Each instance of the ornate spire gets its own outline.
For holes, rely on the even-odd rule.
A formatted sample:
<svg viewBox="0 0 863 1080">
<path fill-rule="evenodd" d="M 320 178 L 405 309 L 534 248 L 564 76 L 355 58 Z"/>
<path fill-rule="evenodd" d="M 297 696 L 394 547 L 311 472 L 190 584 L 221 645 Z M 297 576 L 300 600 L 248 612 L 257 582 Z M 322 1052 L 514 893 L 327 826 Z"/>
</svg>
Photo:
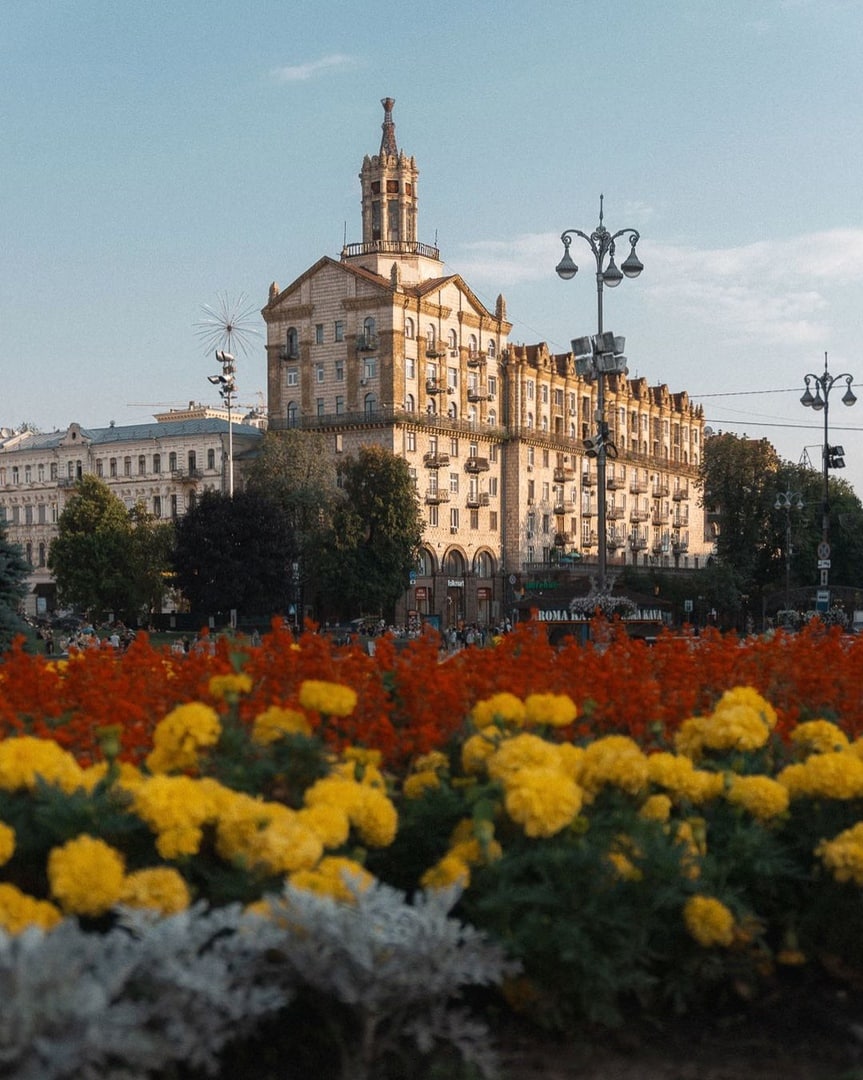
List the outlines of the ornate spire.
<svg viewBox="0 0 863 1080">
<path fill-rule="evenodd" d="M 382 126 L 382 137 L 380 149 L 380 155 L 397 156 L 398 152 L 395 133 L 395 126 L 392 117 L 392 109 L 395 103 L 395 99 L 389 98 L 380 99 L 385 111 L 385 117 Z"/>
</svg>

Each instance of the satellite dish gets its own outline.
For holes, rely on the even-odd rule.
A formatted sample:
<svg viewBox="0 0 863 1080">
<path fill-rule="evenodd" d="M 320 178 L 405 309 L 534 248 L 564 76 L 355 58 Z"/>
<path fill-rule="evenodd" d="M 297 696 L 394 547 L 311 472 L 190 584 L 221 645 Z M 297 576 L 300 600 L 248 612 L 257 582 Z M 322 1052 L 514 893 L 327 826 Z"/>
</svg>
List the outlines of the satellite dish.
<svg viewBox="0 0 863 1080">
<path fill-rule="evenodd" d="M 706 436 L 711 436 L 714 434 L 714 430 L 711 426 L 706 426 L 703 430 L 703 434 Z"/>
</svg>

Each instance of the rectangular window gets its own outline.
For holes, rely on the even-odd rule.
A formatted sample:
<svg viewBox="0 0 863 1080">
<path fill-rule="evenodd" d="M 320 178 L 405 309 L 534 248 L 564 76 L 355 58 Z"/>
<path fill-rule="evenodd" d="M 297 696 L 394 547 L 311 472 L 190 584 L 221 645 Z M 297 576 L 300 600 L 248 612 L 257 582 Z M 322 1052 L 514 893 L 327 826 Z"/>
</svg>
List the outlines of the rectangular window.
<svg viewBox="0 0 863 1080">
<path fill-rule="evenodd" d="M 340 433 L 335 435 L 335 443 L 334 448 L 336 453 L 343 453 L 343 437 Z"/>
<path fill-rule="evenodd" d="M 336 320 L 334 324 L 334 340 L 341 343 L 344 339 L 344 322 L 341 320 Z"/>
<path fill-rule="evenodd" d="M 142 455 L 138 457 L 138 475 L 146 475 L 146 461 L 145 456 Z"/>
<path fill-rule="evenodd" d="M 449 387 L 457 388 L 458 384 L 458 369 L 454 367 L 448 367 L 448 376 L 447 381 Z"/>
<path fill-rule="evenodd" d="M 132 473 L 132 462 L 130 457 L 126 457 L 124 460 L 124 477 L 131 477 Z"/>
<path fill-rule="evenodd" d="M 12 520 L 13 524 L 20 524 L 20 507 L 16 506 L 12 506 Z"/>
<path fill-rule="evenodd" d="M 498 494 L 498 477 L 489 477 L 488 482 L 488 494 L 493 497 L 496 497 Z"/>
<path fill-rule="evenodd" d="M 29 525 L 33 525 L 33 508 L 30 504 L 25 507 L 25 524 Z"/>
<path fill-rule="evenodd" d="M 96 476 L 100 478 L 103 477 L 103 462 L 101 459 L 97 459 L 96 464 Z"/>
<path fill-rule="evenodd" d="M 459 490 L 459 475 L 456 471 L 449 474 L 449 489 L 452 494 L 457 494 Z"/>
<path fill-rule="evenodd" d="M 459 527 L 459 508 L 455 507 L 450 507 L 450 527 L 452 531 L 457 531 Z"/>
<path fill-rule="evenodd" d="M 59 504 L 55 503 L 51 503 L 51 520 L 52 524 L 56 524 L 59 519 Z"/>
<path fill-rule="evenodd" d="M 170 496 L 170 515 L 172 519 L 176 519 L 178 516 L 178 497 L 175 493 Z"/>
<path fill-rule="evenodd" d="M 416 452 L 416 433 L 412 430 L 408 430 L 405 434 L 405 447 L 407 452 Z"/>
<path fill-rule="evenodd" d="M 24 475 L 25 483 L 28 484 L 32 483 L 32 466 L 26 465 L 24 469 Z"/>
<path fill-rule="evenodd" d="M 294 367 L 290 367 L 286 369 L 286 384 L 290 387 L 299 385 L 299 377 L 298 368 Z"/>
<path fill-rule="evenodd" d="M 498 529 L 498 511 L 490 511 L 489 516 L 489 527 L 490 531 L 496 532 Z"/>
<path fill-rule="evenodd" d="M 323 365 L 318 365 L 316 368 L 316 380 L 318 384 L 322 384 L 324 381 L 324 369 Z"/>
<path fill-rule="evenodd" d="M 489 461 L 495 464 L 498 460 L 498 448 L 497 444 L 493 444 L 489 446 Z"/>
<path fill-rule="evenodd" d="M 470 509 L 470 530 L 479 530 L 479 511 L 476 509 Z"/>
<path fill-rule="evenodd" d="M 345 400 L 343 395 L 337 395 L 335 401 L 335 407 L 336 415 L 342 415 L 344 411 Z"/>
<path fill-rule="evenodd" d="M 110 459 L 109 468 L 109 473 L 110 477 L 116 478 L 118 474 L 117 473 L 117 459 Z"/>
<path fill-rule="evenodd" d="M 405 358 L 405 370 L 406 378 L 413 379 L 416 377 L 416 360 L 413 358 Z"/>
<path fill-rule="evenodd" d="M 161 497 L 157 495 L 153 497 L 153 515 L 157 518 L 161 518 L 162 512 L 162 508 Z"/>
<path fill-rule="evenodd" d="M 316 398 L 316 413 L 318 417 L 325 415 L 325 400 L 322 398 Z"/>
<path fill-rule="evenodd" d="M 376 358 L 367 358 L 364 360 L 363 377 L 367 379 L 371 379 L 375 377 L 376 373 Z"/>
<path fill-rule="evenodd" d="M 320 345 L 324 344 L 324 328 L 323 324 L 316 324 L 315 329 L 315 341 L 316 345 Z"/>
<path fill-rule="evenodd" d="M 428 523 L 429 527 L 437 527 L 439 523 L 438 505 L 432 504 L 427 508 L 428 518 Z"/>
<path fill-rule="evenodd" d="M 344 381 L 345 375 L 344 362 L 338 361 L 335 366 L 335 377 L 336 381 Z"/>
<path fill-rule="evenodd" d="M 40 504 L 38 507 L 38 524 L 47 524 L 47 508 L 45 504 Z"/>
<path fill-rule="evenodd" d="M 56 462 L 50 464 L 50 479 L 55 482 L 58 478 L 58 466 Z"/>
</svg>

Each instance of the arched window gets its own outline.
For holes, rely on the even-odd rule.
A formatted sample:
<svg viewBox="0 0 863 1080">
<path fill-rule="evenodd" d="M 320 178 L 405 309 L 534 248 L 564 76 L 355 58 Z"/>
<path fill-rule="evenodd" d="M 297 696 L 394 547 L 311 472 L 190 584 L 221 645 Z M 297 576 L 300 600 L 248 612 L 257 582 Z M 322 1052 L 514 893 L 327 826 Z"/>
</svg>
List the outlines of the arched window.
<svg viewBox="0 0 863 1080">
<path fill-rule="evenodd" d="M 487 421 L 490 426 L 496 426 L 497 421 L 496 414 L 495 410 L 489 410 L 487 417 Z"/>
<path fill-rule="evenodd" d="M 404 411 L 412 413 L 415 411 L 415 400 L 413 395 L 409 394 L 405 397 L 404 407 Z"/>
<path fill-rule="evenodd" d="M 427 353 L 434 355 L 436 351 L 436 333 L 433 325 L 429 325 L 426 331 L 426 337 Z"/>
<path fill-rule="evenodd" d="M 365 345 L 369 347 L 376 347 L 376 325 L 374 317 L 366 317 L 363 322 L 363 336 Z"/>
<path fill-rule="evenodd" d="M 207 452 L 207 468 L 211 470 L 215 469 L 215 450 L 211 447 Z"/>
<path fill-rule="evenodd" d="M 458 346 L 457 339 L 457 335 L 455 330 L 451 329 L 448 334 L 448 346 L 451 351 L 456 350 Z"/>
<path fill-rule="evenodd" d="M 496 356 L 496 345 L 494 340 L 490 340 L 487 346 L 487 350 L 489 359 L 494 359 Z"/>
<path fill-rule="evenodd" d="M 299 345 L 298 332 L 296 327 L 289 327 L 286 336 L 286 340 L 285 359 L 297 359 L 299 356 Z"/>
<path fill-rule="evenodd" d="M 447 411 L 447 416 L 454 419 L 457 418 L 457 406 L 455 402 L 451 401 L 448 406 Z"/>
<path fill-rule="evenodd" d="M 534 421 L 533 414 L 529 412 L 527 415 L 527 426 L 528 430 L 533 429 Z"/>
<path fill-rule="evenodd" d="M 470 406 L 468 410 L 468 419 L 471 424 L 476 424 L 478 415 L 477 410 L 475 406 Z"/>
<path fill-rule="evenodd" d="M 494 560 L 490 553 L 486 551 L 481 551 L 476 554 L 474 561 L 474 571 L 478 578 L 487 579 L 492 577 L 494 573 Z"/>
<path fill-rule="evenodd" d="M 170 452 L 169 455 L 169 471 L 173 472 L 177 470 L 177 456 L 176 452 Z"/>
<path fill-rule="evenodd" d="M 418 576 L 427 577 L 433 576 L 434 570 L 434 556 L 426 549 L 421 549 L 418 556 L 417 563 L 417 572 Z"/>
<path fill-rule="evenodd" d="M 465 573 L 465 561 L 463 556 L 458 550 L 451 550 L 446 557 L 444 567 L 445 572 L 451 577 L 463 577 Z"/>
<path fill-rule="evenodd" d="M 415 331 L 413 319 L 408 316 L 405 321 L 405 328 L 404 333 L 406 339 L 411 340 L 414 338 L 414 333 Z"/>
<path fill-rule="evenodd" d="M 299 412 L 297 403 L 292 401 L 288 403 L 286 413 L 287 423 L 289 427 L 294 427 L 298 426 Z"/>
<path fill-rule="evenodd" d="M 159 475 L 161 472 L 161 456 L 159 453 L 155 453 L 153 456 L 152 466 L 154 474 Z"/>
<path fill-rule="evenodd" d="M 44 542 L 40 542 L 38 548 L 38 563 L 39 567 L 45 567 L 46 563 L 46 546 Z"/>
<path fill-rule="evenodd" d="M 470 334 L 468 340 L 468 350 L 469 356 L 474 357 L 478 354 L 478 348 L 476 335 Z"/>
<path fill-rule="evenodd" d="M 377 396 L 373 393 L 367 393 L 364 398 L 364 414 L 369 415 L 375 413 L 377 410 Z"/>
</svg>

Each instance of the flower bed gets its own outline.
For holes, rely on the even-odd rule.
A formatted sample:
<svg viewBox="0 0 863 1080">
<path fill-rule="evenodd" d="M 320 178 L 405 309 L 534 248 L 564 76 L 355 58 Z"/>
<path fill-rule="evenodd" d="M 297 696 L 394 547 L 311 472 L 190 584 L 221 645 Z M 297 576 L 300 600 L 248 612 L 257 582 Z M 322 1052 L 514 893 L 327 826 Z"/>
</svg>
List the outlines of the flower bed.
<svg viewBox="0 0 863 1080">
<path fill-rule="evenodd" d="M 843 966 L 853 980 L 863 971 L 863 701 L 863 642 L 813 625 L 799 634 L 743 643 L 711 633 L 699 639 L 663 637 L 651 648 L 614 631 L 601 644 L 552 649 L 530 627 L 441 661 L 435 638 L 423 638 L 398 651 L 384 639 L 371 657 L 308 632 L 298 642 L 276 626 L 257 648 L 236 648 L 223 639 L 212 652 L 175 657 L 139 641 L 121 658 L 95 651 L 55 662 L 10 651 L 0 668 L 0 964 L 28 1022 L 0 1036 L 0 1058 L 17 1063 L 21 1076 L 153 1075 L 177 1062 L 212 1071 L 229 1039 L 251 1034 L 268 1015 L 326 1015 L 342 1039 L 332 1075 L 387 1077 L 409 1051 L 414 1076 L 455 1050 L 464 1068 L 494 1074 L 483 1027 L 452 1004 L 469 987 L 484 987 L 474 1004 L 509 1009 L 551 1029 L 620 1024 L 633 1008 L 657 1016 L 728 996 L 752 1001 L 775 991 L 784 971 Z M 88 1044 L 80 1011 L 95 1005 L 77 992 L 41 1011 L 45 983 L 20 977 L 35 964 L 49 971 L 65 958 L 98 984 L 101 1008 L 126 1006 L 127 1049 Z M 180 964 L 168 962 L 180 934 L 200 942 Z M 172 1000 L 178 1036 L 164 1039 L 164 1002 Z"/>
</svg>

